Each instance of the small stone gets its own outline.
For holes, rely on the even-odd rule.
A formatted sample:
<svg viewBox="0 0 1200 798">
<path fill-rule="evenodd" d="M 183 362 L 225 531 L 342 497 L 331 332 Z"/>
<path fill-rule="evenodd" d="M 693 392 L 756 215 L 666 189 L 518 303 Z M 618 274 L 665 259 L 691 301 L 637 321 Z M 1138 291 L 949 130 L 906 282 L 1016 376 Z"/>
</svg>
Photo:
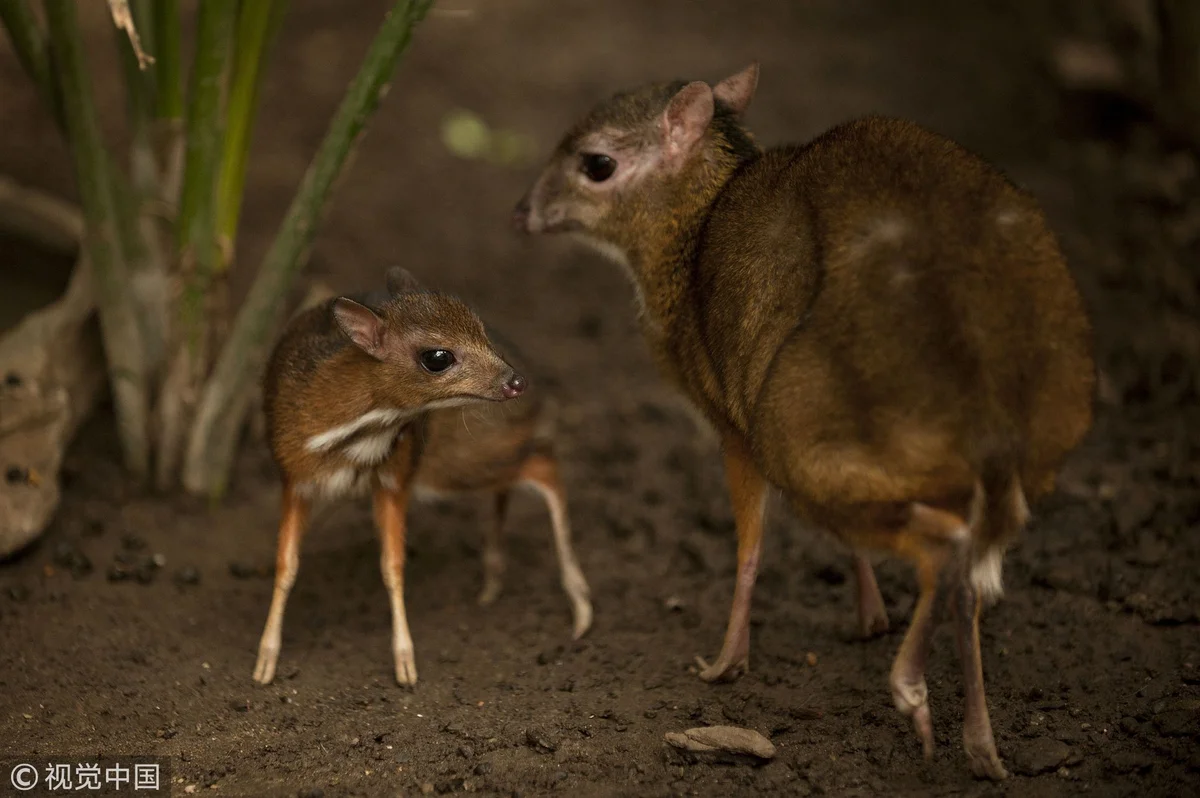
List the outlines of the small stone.
<svg viewBox="0 0 1200 798">
<path fill-rule="evenodd" d="M 200 572 L 193 566 L 185 566 L 175 571 L 174 580 L 178 585 L 195 585 L 199 583 L 200 579 Z"/>
<path fill-rule="evenodd" d="M 420 785 L 420 790 L 422 794 L 427 795 L 434 793 L 434 784 L 430 782 L 425 782 Z"/>
<path fill-rule="evenodd" d="M 184 787 L 184 794 L 195 794 L 198 788 L 196 784 L 189 784 Z"/>
<path fill-rule="evenodd" d="M 536 727 L 532 727 L 526 730 L 526 740 L 528 744 L 536 749 L 546 752 L 553 752 L 557 750 L 558 746 L 557 741 L 544 730 Z"/>
<path fill-rule="evenodd" d="M 472 759 L 475 755 L 474 749 L 468 745 L 461 745 L 458 749 L 459 755 L 466 759 Z"/>
<path fill-rule="evenodd" d="M 121 545 L 124 550 L 129 551 L 139 551 L 145 548 L 147 544 L 143 539 L 136 535 L 132 534 L 124 534 L 121 539 Z"/>
<path fill-rule="evenodd" d="M 160 553 L 156 553 L 151 556 L 150 561 L 154 567 L 159 568 L 165 567 L 167 560 L 165 555 Z"/>
<path fill-rule="evenodd" d="M 1140 724 L 1135 718 L 1127 716 L 1121 719 L 1119 723 L 1119 726 L 1122 731 L 1127 734 L 1132 735 L 1136 734 L 1140 728 Z"/>
<path fill-rule="evenodd" d="M 1031 776 L 1056 770 L 1067 758 L 1070 752 L 1068 746 L 1063 742 L 1047 737 L 1040 737 L 1022 743 L 1015 752 L 1012 759 L 1014 769 L 1018 773 Z"/>
<path fill-rule="evenodd" d="M 563 654 L 565 650 L 563 646 L 559 645 L 551 649 L 544 650 L 538 654 L 537 661 L 538 665 L 546 665 L 559 659 Z"/>
<path fill-rule="evenodd" d="M 694 753 L 721 752 L 746 755 L 768 760 L 776 756 L 776 748 L 766 737 L 754 730 L 731 726 L 712 726 L 693 728 L 681 733 L 673 732 L 666 733 L 665 738 L 667 742 L 676 748 Z"/>
<path fill-rule="evenodd" d="M 141 584 L 149 584 L 154 581 L 157 570 L 150 561 L 146 561 L 138 566 L 134 571 L 134 576 L 137 582 Z"/>
<path fill-rule="evenodd" d="M 1124 775 L 1132 773 L 1144 774 L 1151 770 L 1154 763 L 1152 757 L 1142 750 L 1123 750 L 1110 752 L 1106 758 L 1107 767 L 1112 772 L 1119 775 Z"/>
<path fill-rule="evenodd" d="M 1200 733 L 1200 699 L 1189 699 L 1185 698 L 1167 702 L 1161 711 L 1156 711 L 1153 724 L 1160 734 L 1170 737 L 1182 737 Z"/>
<path fill-rule="evenodd" d="M 808 652 L 805 657 L 806 663 L 811 667 L 815 667 L 818 663 L 818 659 L 817 655 L 813 652 Z"/>
<path fill-rule="evenodd" d="M 489 774 L 492 770 L 492 766 L 491 763 L 485 761 L 478 763 L 474 769 L 474 774 L 481 776 Z"/>
<path fill-rule="evenodd" d="M 249 712 L 249 702 L 245 700 L 235 700 L 230 702 L 230 708 L 238 712 Z"/>
<path fill-rule="evenodd" d="M 243 579 L 253 578 L 256 574 L 256 568 L 239 562 L 232 562 L 229 566 L 230 573 L 234 578 Z"/>
</svg>

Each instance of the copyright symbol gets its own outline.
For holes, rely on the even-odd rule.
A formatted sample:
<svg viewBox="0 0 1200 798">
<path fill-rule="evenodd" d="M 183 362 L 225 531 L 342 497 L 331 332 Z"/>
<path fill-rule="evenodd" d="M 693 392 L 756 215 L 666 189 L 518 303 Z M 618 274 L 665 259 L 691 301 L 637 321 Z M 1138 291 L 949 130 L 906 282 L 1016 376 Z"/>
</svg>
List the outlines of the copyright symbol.
<svg viewBox="0 0 1200 798">
<path fill-rule="evenodd" d="M 34 765 L 23 763 L 15 766 L 12 770 L 10 776 L 10 781 L 13 787 L 20 791 L 27 791 L 35 787 L 38 781 L 38 771 Z"/>
</svg>

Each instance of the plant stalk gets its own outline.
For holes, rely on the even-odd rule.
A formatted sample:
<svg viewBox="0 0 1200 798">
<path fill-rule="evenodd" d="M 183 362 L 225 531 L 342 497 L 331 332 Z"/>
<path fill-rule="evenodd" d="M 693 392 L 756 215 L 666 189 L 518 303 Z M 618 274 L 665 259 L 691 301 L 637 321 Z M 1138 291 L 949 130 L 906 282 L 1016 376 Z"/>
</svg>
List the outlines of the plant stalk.
<svg viewBox="0 0 1200 798">
<path fill-rule="evenodd" d="M 66 130 L 66 125 L 61 95 L 52 70 L 45 37 L 26 0 L 0 0 L 0 20 L 8 31 L 11 43 L 22 67 L 36 85 L 60 130 Z"/>
<path fill-rule="evenodd" d="M 164 491 L 175 484 L 186 432 L 207 371 L 211 326 L 209 301 L 217 255 L 214 219 L 215 193 L 222 120 L 222 102 L 238 0 L 206 0 L 200 5 L 196 48 L 187 113 L 186 151 L 182 190 L 176 224 L 179 294 L 171 351 L 158 402 L 156 485 Z"/>
<path fill-rule="evenodd" d="M 62 87 L 64 115 L 86 222 L 86 243 L 94 274 L 100 319 L 117 419 L 118 431 L 126 466 L 138 481 L 147 475 L 149 454 L 149 397 L 142 339 L 119 238 L 116 198 L 112 184 L 110 162 L 102 141 L 76 13 L 75 0 L 45 0 L 49 34 Z"/>
<path fill-rule="evenodd" d="M 170 0 L 152 0 L 150 5 L 155 53 L 155 104 L 156 108 L 155 141 L 160 167 L 160 199 L 173 210 L 178 204 L 183 164 L 184 141 L 183 136 L 184 100 L 181 59 L 181 26 L 179 2 Z"/>
<path fill-rule="evenodd" d="M 377 108 L 398 61 L 411 40 L 414 29 L 433 4 L 433 0 L 398 0 L 383 22 L 334 117 L 317 154 L 310 165 L 276 237 L 239 312 L 210 377 L 191 430 L 182 478 L 187 491 L 217 499 L 225 492 L 251 392 L 250 387 L 262 369 L 269 350 L 269 335 L 278 319 L 286 293 L 304 262 L 318 223 L 333 186 L 371 114 Z"/>
<path fill-rule="evenodd" d="M 218 249 L 217 271 L 229 270 L 234 257 L 236 236 L 244 190 L 247 162 L 259 104 L 259 96 L 266 59 L 275 35 L 285 15 L 289 0 L 260 0 L 241 4 L 236 35 L 234 68 L 226 114 L 226 129 L 216 199 L 216 230 Z"/>
</svg>

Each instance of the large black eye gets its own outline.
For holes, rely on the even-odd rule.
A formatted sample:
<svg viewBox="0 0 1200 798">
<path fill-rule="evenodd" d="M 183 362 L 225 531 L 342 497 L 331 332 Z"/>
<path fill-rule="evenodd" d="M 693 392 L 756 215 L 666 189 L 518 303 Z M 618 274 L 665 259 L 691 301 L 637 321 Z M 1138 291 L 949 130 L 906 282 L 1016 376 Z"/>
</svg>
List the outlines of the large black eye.
<svg viewBox="0 0 1200 798">
<path fill-rule="evenodd" d="M 444 349 L 431 349 L 422 352 L 419 357 L 421 365 L 428 371 L 432 373 L 439 373 L 444 371 L 451 367 L 456 361 L 453 353 Z"/>
<path fill-rule="evenodd" d="M 592 153 L 584 153 L 581 157 L 581 170 L 590 181 L 597 182 L 602 182 L 611 177 L 617 166 L 616 161 L 607 155 Z"/>
</svg>

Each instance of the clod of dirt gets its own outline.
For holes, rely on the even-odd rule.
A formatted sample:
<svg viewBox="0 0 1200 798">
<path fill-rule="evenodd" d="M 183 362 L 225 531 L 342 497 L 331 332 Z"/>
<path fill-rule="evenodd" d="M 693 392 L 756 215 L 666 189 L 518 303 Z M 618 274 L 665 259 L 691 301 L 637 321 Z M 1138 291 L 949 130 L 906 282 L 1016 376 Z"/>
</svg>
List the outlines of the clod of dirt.
<svg viewBox="0 0 1200 798">
<path fill-rule="evenodd" d="M 765 736 L 753 730 L 734 726 L 711 726 L 693 728 L 681 733 L 675 732 L 667 732 L 664 739 L 675 748 L 692 753 L 703 753 L 720 752 L 752 756 L 764 760 L 771 760 L 776 754 L 776 748 Z"/>
<path fill-rule="evenodd" d="M 1068 746 L 1063 742 L 1047 737 L 1041 737 L 1021 744 L 1012 757 L 1013 768 L 1019 774 L 1032 776 L 1056 770 L 1067 758 L 1070 752 Z"/>
<path fill-rule="evenodd" d="M 200 572 L 193 566 L 186 566 L 177 570 L 174 576 L 174 581 L 180 585 L 195 585 L 199 583 L 200 579 Z"/>
<path fill-rule="evenodd" d="M 842 571 L 830 564 L 826 564 L 815 571 L 814 576 L 820 581 L 830 586 L 839 586 L 845 583 L 846 577 Z"/>
<path fill-rule="evenodd" d="M 145 548 L 147 544 L 145 540 L 134 534 L 127 534 L 122 536 L 121 541 L 122 548 L 127 551 L 139 551 Z"/>
<path fill-rule="evenodd" d="M 538 727 L 532 727 L 526 730 L 526 741 L 529 745 L 537 750 L 548 753 L 556 751 L 558 746 L 558 740 L 546 730 Z"/>
<path fill-rule="evenodd" d="M 91 573 L 93 569 L 90 559 L 71 541 L 61 541 L 55 545 L 53 553 L 53 560 L 55 564 L 69 571 L 74 579 L 80 579 Z"/>
<path fill-rule="evenodd" d="M 1174 701 L 1166 702 L 1164 707 L 1155 713 L 1154 722 L 1155 728 L 1163 735 L 1169 737 L 1179 737 L 1200 734 L 1200 699 L 1180 699 Z"/>
<path fill-rule="evenodd" d="M 1108 753 L 1107 764 L 1109 770 L 1113 773 L 1120 775 L 1135 773 L 1143 774 L 1152 769 L 1154 763 L 1152 757 L 1143 751 L 1137 750 L 1123 750 Z"/>
<path fill-rule="evenodd" d="M 229 565 L 230 574 L 235 578 L 242 579 L 246 579 L 269 576 L 271 572 L 269 568 L 251 566 L 240 562 L 231 562 Z"/>
</svg>

